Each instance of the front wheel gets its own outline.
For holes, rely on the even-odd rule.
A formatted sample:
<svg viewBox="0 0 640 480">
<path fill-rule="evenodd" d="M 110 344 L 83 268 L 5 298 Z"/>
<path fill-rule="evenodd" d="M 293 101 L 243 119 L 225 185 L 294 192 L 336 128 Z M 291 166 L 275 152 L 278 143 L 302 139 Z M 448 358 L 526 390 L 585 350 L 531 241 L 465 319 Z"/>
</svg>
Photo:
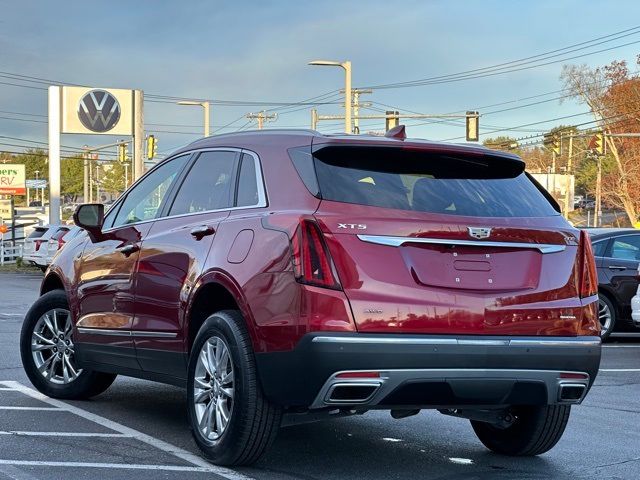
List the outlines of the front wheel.
<svg viewBox="0 0 640 480">
<path fill-rule="evenodd" d="M 555 446 L 562 436 L 566 427 L 570 413 L 570 406 L 564 405 L 550 405 L 542 407 L 529 406 L 513 407 L 511 413 L 515 419 L 513 424 L 506 428 L 499 428 L 488 423 L 471 420 L 471 424 L 479 440 L 490 450 L 496 453 L 513 456 L 533 456 L 543 454 Z"/>
<path fill-rule="evenodd" d="M 114 382 L 116 375 L 91 371 L 81 368 L 76 361 L 72 332 L 73 328 L 70 310 L 65 292 L 60 290 L 55 290 L 42 295 L 28 311 L 22 327 L 20 345 L 22 362 L 26 373 L 33 385 L 42 393 L 50 397 L 64 399 L 86 399 L 102 393 Z"/>
<path fill-rule="evenodd" d="M 202 325 L 191 350 L 188 373 L 188 404 L 190 424 L 195 441 L 206 456 L 214 463 L 221 465 L 245 465 L 253 463 L 263 454 L 273 441 L 280 426 L 282 409 L 272 404 L 264 397 L 257 376 L 254 355 L 242 315 L 236 311 L 228 310 L 214 313 Z"/>
</svg>

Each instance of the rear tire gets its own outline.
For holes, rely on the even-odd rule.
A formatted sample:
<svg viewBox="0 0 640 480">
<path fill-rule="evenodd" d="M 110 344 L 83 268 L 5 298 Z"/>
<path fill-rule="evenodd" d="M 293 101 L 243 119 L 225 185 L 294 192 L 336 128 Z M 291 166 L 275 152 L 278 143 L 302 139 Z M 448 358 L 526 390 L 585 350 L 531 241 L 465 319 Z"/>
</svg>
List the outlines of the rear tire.
<svg viewBox="0 0 640 480">
<path fill-rule="evenodd" d="M 614 331 L 617 319 L 617 314 L 615 304 L 605 295 L 599 292 L 598 297 L 598 313 L 601 326 L 601 338 L 603 341 L 609 338 L 610 334 Z"/>
<path fill-rule="evenodd" d="M 21 357 L 24 369 L 28 377 L 37 390 L 49 397 L 63 399 L 86 399 L 104 392 L 114 381 L 117 375 L 97 372 L 81 368 L 76 364 L 71 327 L 71 316 L 66 293 L 61 290 L 55 290 L 42 295 L 27 312 L 22 328 L 20 342 Z"/>
<path fill-rule="evenodd" d="M 479 440 L 490 450 L 496 453 L 512 456 L 533 456 L 542 454 L 548 451 L 556 445 L 564 433 L 570 414 L 570 406 L 564 405 L 551 405 L 542 407 L 529 406 L 515 407 L 511 411 L 516 418 L 515 423 L 503 430 L 488 423 L 471 420 L 471 424 Z"/>
<path fill-rule="evenodd" d="M 189 418 L 194 439 L 205 455 L 214 463 L 220 465 L 247 465 L 256 462 L 274 440 L 280 426 L 282 414 L 282 408 L 272 404 L 264 397 L 257 375 L 252 345 L 241 314 L 233 310 L 224 310 L 212 315 L 204 322 L 193 344 L 189 361 L 187 391 Z"/>
</svg>

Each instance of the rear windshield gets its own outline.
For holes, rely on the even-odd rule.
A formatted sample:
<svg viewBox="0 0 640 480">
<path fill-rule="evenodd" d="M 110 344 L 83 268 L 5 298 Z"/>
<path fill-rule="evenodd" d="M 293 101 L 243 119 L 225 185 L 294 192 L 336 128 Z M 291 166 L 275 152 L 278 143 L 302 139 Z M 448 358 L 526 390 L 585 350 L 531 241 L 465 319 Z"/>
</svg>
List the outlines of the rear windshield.
<svg viewBox="0 0 640 480">
<path fill-rule="evenodd" d="M 48 229 L 46 228 L 36 228 L 31 232 L 27 238 L 32 239 L 40 238 L 41 237 L 46 233 Z"/>
<path fill-rule="evenodd" d="M 407 152 L 389 148 L 367 149 L 359 148 L 349 149 L 321 150 L 315 154 L 315 169 L 320 195 L 323 199 L 354 204 L 441 214 L 486 217 L 533 217 L 558 215 L 558 213 L 536 185 L 523 173 L 523 164 L 517 160 L 480 157 L 459 157 L 443 154 Z"/>
<path fill-rule="evenodd" d="M 54 240 L 58 240 L 62 238 L 66 235 L 69 230 L 70 229 L 60 228 L 56 233 L 52 235 L 51 239 Z"/>
</svg>

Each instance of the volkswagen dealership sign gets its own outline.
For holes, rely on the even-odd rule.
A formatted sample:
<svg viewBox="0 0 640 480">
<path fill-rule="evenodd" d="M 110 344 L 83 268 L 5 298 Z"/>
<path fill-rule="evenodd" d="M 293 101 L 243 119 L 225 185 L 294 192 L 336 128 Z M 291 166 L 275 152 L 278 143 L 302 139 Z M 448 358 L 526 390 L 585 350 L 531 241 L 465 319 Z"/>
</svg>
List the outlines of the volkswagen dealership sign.
<svg viewBox="0 0 640 480">
<path fill-rule="evenodd" d="M 64 86 L 62 90 L 62 123 L 61 133 L 74 133 L 120 135 L 133 135 L 133 123 L 132 118 L 134 113 L 133 102 L 133 90 L 102 88 L 70 87 Z"/>
<path fill-rule="evenodd" d="M 115 96 L 104 90 L 92 90 L 83 96 L 80 100 L 77 112 L 80 122 L 88 129 L 97 133 L 105 133 L 112 129 L 118 122 L 120 118 L 121 111 L 119 103 Z"/>
<path fill-rule="evenodd" d="M 144 158 L 143 92 L 138 90 L 51 85 L 48 89 L 48 135 L 49 205 L 49 224 L 60 224 L 60 186 L 61 166 L 60 162 L 61 134 L 80 134 L 122 136 L 134 136 L 133 178 L 137 180 L 144 172 Z M 6 177 L 4 183 L 13 188 L 14 182 Z M 88 174 L 88 167 L 85 162 L 85 179 Z M 90 191 L 85 183 L 85 192 Z"/>
</svg>

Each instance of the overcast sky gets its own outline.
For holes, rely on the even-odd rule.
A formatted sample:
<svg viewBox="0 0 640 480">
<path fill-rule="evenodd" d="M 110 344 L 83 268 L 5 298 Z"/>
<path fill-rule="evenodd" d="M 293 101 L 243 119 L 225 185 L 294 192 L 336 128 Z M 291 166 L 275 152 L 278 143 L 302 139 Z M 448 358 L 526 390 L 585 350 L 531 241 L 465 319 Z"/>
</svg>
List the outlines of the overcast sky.
<svg viewBox="0 0 640 480">
<path fill-rule="evenodd" d="M 0 1 L 0 135 L 46 142 L 46 113 L 46 84 L 6 78 L 5 73 L 21 74 L 64 83 L 142 89 L 150 101 L 153 95 L 265 102 L 296 102 L 342 88 L 344 79 L 340 69 L 306 66 L 313 59 L 352 60 L 354 86 L 379 85 L 440 76 L 494 65 L 558 49 L 640 25 L 640 1 L 544 1 L 334 1 L 184 1 L 180 2 L 140 1 Z M 407 88 L 379 89 L 361 98 L 381 110 L 387 105 L 422 113 L 445 113 L 462 111 L 559 90 L 561 62 L 509 74 Z M 201 109 L 159 102 L 145 101 L 146 130 L 159 138 L 159 151 L 165 154 L 201 135 Z M 573 102 L 550 101 L 539 105 L 487 115 L 480 120 L 484 131 L 522 125 L 587 111 L 586 107 Z M 212 113 L 213 132 L 234 121 L 225 131 L 249 127 L 243 115 L 271 106 L 214 106 Z M 407 122 L 409 136 L 440 140 L 464 135 L 464 126 L 440 123 L 423 125 Z M 569 61 L 598 67 L 615 59 L 627 59 L 635 70 L 635 57 L 640 51 L 638 43 Z M 281 108 L 279 118 L 268 127 L 309 127 L 309 106 Z M 562 124 L 591 121 L 589 114 L 506 132 L 518 138 Z M 579 55 L 640 40 L 640 29 L 637 33 L 572 54 Z M 64 145 L 105 144 L 105 138 L 64 136 Z M 321 114 L 341 114 L 338 96 L 327 97 L 330 103 L 317 106 Z M 383 120 L 362 122 L 361 131 L 383 129 Z M 341 131 L 340 123 L 321 123 L 320 131 Z M 481 113 L 536 101 L 532 100 L 479 110 Z M 0 150 L 21 150 L 5 144 L 18 142 L 0 138 Z"/>
</svg>

